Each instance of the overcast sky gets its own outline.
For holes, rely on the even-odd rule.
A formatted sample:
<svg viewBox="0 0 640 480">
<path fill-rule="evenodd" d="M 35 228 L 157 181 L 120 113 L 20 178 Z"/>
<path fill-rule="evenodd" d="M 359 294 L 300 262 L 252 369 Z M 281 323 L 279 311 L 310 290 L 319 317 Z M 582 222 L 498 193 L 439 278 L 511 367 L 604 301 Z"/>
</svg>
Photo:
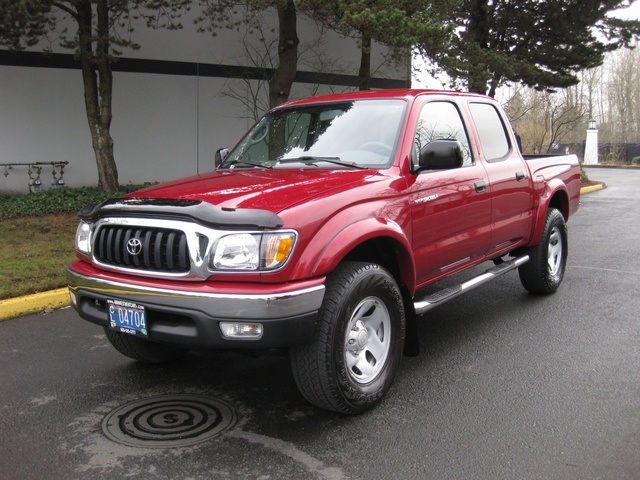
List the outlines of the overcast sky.
<svg viewBox="0 0 640 480">
<path fill-rule="evenodd" d="M 639 20 L 640 18 L 640 1 L 636 1 L 631 7 L 617 11 L 615 16 L 619 17 L 619 18 Z"/>
</svg>

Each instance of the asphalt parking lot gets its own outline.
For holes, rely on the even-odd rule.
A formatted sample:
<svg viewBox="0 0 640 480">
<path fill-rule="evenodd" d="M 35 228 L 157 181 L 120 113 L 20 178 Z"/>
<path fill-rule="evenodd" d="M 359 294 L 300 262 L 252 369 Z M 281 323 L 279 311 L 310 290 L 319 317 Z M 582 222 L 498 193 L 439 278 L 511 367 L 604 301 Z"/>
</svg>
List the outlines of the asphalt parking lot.
<svg viewBox="0 0 640 480">
<path fill-rule="evenodd" d="M 286 355 L 276 353 L 258 357 L 229 353 L 194 353 L 171 365 L 143 366 L 124 357 L 111 348 L 100 328 L 79 319 L 72 309 L 60 309 L 46 315 L 34 314 L 0 322 L 0 479 L 100 478 L 197 479 L 538 479 L 640 479 L 640 276 L 640 170 L 593 170 L 589 171 L 590 178 L 606 182 L 609 188 L 584 196 L 580 211 L 569 221 L 570 249 L 567 272 L 560 290 L 549 298 L 527 295 L 514 272 L 428 313 L 420 323 L 421 356 L 404 360 L 401 372 L 388 397 L 374 410 L 352 418 L 325 412 L 308 405 L 296 390 Z M 208 438 L 193 444 L 154 445 L 153 436 L 180 429 L 208 431 Z M 144 438 L 140 444 L 127 443 L 108 430 L 113 423 Z"/>
</svg>

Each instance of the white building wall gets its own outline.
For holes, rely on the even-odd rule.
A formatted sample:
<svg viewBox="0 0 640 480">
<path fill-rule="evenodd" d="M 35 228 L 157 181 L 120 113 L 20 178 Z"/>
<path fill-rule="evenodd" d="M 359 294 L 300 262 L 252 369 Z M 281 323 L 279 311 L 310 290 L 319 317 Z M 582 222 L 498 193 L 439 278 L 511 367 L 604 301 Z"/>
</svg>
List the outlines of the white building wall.
<svg viewBox="0 0 640 480">
<path fill-rule="evenodd" d="M 253 114 L 238 100 L 229 96 L 232 88 L 242 93 L 246 80 L 182 74 L 141 73 L 116 71 L 114 75 L 112 136 L 114 140 L 114 152 L 121 184 L 168 180 L 211 170 L 215 149 L 222 147 L 232 147 L 253 122 Z M 0 163 L 54 162 L 69 161 L 64 173 L 65 184 L 71 186 L 97 185 L 97 172 L 85 111 L 80 69 L 12 66 L 0 63 Z M 243 65 L 254 67 L 256 62 L 248 59 L 247 50 L 260 54 L 261 43 L 244 31 L 221 30 L 215 38 L 207 33 L 196 33 L 190 18 L 184 18 L 185 29 L 178 31 L 150 30 L 142 26 L 135 29 L 134 40 L 143 46 L 140 50 L 123 52 L 124 58 L 193 63 L 187 66 Z M 309 19 L 299 18 L 298 31 L 301 40 L 299 70 L 331 72 L 336 74 L 356 76 L 359 65 L 360 53 L 356 40 L 339 36 L 332 32 L 321 32 Z M 375 46 L 373 53 L 374 77 L 396 80 L 395 84 L 410 82 L 409 64 L 400 67 L 385 63 L 383 47 Z M 26 193 L 28 189 L 27 167 L 14 166 L 8 176 L 0 175 L 0 193 Z M 291 98 L 332 91 L 343 91 L 350 88 L 344 85 L 318 85 L 299 83 L 294 85 Z M 48 188 L 51 182 L 51 167 L 45 167 L 41 176 L 43 188 Z M 53 49 L 58 53 L 70 54 L 68 50 Z M 247 42 L 253 47 L 246 48 L 243 42 Z M 258 81 L 250 81 L 255 89 Z"/>
<path fill-rule="evenodd" d="M 97 171 L 89 133 L 82 93 L 82 81 L 79 71 L 57 69 L 37 70 L 33 68 L 1 66 L 0 74 L 0 163 L 17 163 L 70 161 L 70 166 L 65 171 L 64 178 L 68 184 L 80 185 L 92 178 L 92 184 L 97 184 Z M 0 175 L 0 193 L 13 192 L 25 193 L 28 189 L 27 167 L 18 166 L 10 168 L 8 176 Z M 50 183 L 49 167 L 43 170 L 43 187 L 47 188 Z"/>
</svg>

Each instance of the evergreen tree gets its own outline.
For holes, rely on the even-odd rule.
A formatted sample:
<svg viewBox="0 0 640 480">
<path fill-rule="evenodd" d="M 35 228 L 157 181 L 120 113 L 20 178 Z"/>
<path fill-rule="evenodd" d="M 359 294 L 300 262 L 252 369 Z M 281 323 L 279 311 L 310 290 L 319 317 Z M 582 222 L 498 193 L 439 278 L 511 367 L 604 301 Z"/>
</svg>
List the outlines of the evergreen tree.
<svg viewBox="0 0 640 480">
<path fill-rule="evenodd" d="M 371 77 L 371 51 L 372 39 L 391 48 L 396 58 L 407 55 L 413 45 L 422 40 L 424 45 L 429 45 L 429 51 L 439 47 L 451 31 L 451 26 L 441 14 L 446 12 L 453 0 L 337 0 L 330 2 L 319 0 L 296 0 L 299 9 L 306 12 L 326 26 L 342 34 L 360 38 L 361 58 L 358 77 L 360 90 L 368 90 Z"/>
<path fill-rule="evenodd" d="M 461 84 L 471 91 L 493 96 L 499 86 L 509 82 L 518 82 L 538 89 L 563 88 L 578 83 L 577 72 L 602 64 L 606 52 L 631 46 L 640 33 L 640 21 L 620 20 L 609 16 L 611 11 L 628 6 L 636 0 L 458 0 L 456 5 L 446 13 L 456 27 L 447 41 L 435 49 L 431 38 L 424 38 L 417 43 L 419 51 L 450 77 L 455 84 Z"/>
</svg>

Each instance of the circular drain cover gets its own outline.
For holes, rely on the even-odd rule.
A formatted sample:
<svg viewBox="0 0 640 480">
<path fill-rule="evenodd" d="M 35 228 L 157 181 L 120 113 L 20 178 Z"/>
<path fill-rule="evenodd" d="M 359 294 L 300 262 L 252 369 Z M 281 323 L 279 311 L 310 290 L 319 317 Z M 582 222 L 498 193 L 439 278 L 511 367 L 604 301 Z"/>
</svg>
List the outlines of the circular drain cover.
<svg viewBox="0 0 640 480">
<path fill-rule="evenodd" d="M 197 395 L 180 394 L 153 397 L 129 403 L 118 408 L 107 415 L 102 422 L 102 429 L 108 438 L 124 445 L 151 448 L 179 447 L 193 445 L 209 439 L 232 427 L 236 421 L 236 416 L 232 407 L 222 401 Z"/>
</svg>

